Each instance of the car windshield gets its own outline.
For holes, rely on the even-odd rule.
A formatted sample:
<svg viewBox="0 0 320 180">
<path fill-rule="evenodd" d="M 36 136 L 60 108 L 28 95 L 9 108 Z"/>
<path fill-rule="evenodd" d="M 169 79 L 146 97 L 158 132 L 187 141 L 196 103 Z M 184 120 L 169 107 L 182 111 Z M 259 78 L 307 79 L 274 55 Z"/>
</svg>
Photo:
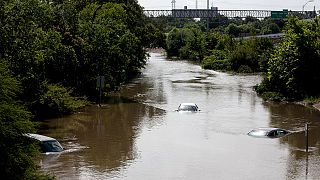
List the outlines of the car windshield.
<svg viewBox="0 0 320 180">
<path fill-rule="evenodd" d="M 58 152 L 63 151 L 63 149 L 59 142 L 57 141 L 51 140 L 53 141 L 45 141 L 41 142 L 40 147 L 41 147 L 41 151 L 44 152 Z"/>
<path fill-rule="evenodd" d="M 182 111 L 197 111 L 197 108 L 195 106 L 189 105 L 180 105 L 179 109 L 177 110 Z"/>
</svg>

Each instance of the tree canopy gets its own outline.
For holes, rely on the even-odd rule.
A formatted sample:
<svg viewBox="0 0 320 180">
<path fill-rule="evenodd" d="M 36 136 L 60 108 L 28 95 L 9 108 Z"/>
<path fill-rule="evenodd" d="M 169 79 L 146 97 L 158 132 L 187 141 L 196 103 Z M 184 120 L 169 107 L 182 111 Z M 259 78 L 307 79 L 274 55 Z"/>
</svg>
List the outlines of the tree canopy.
<svg viewBox="0 0 320 180">
<path fill-rule="evenodd" d="M 6 179 L 36 179 L 35 166 L 32 161 L 32 157 L 36 152 L 32 144 L 25 139 L 23 134 L 34 132 L 34 125 L 29 121 L 33 117 L 69 113 L 86 104 L 85 98 L 76 98 L 86 96 L 92 101 L 98 93 L 96 89 L 96 80 L 98 76 L 105 76 L 107 84 L 104 88 L 109 91 L 113 90 L 132 77 L 138 74 L 146 63 L 147 53 L 145 48 L 162 46 L 164 35 L 158 28 L 149 22 L 143 13 L 142 8 L 136 0 L 53 0 L 0 0 L 0 7 L 0 142 L 0 176 Z"/>
<path fill-rule="evenodd" d="M 147 58 L 146 48 L 151 47 L 163 46 L 164 34 L 159 31 L 157 27 L 150 23 L 144 15 L 141 7 L 136 0 L 127 0 L 119 1 L 107 0 L 103 1 L 89 0 L 82 1 L 72 0 L 9 0 L 0 2 L 0 26 L 0 57 L 7 61 L 10 70 L 21 83 L 23 88 L 20 98 L 30 109 L 33 113 L 37 113 L 42 107 L 41 97 L 50 91 L 49 86 L 55 85 L 64 87 L 74 96 L 86 96 L 93 100 L 97 93 L 96 88 L 96 78 L 101 75 L 106 77 L 106 90 L 113 90 L 133 76 L 139 73 L 144 66 Z"/>
<path fill-rule="evenodd" d="M 320 41 L 320 22 L 318 18 L 314 20 L 306 22 L 307 21 L 300 21 L 295 18 L 291 18 L 287 25 L 286 35 L 283 41 L 279 45 L 272 55 L 268 62 L 268 69 L 266 77 L 261 85 L 257 89 L 259 93 L 268 92 L 275 92 L 280 94 L 289 99 L 299 99 L 316 96 L 320 96 L 320 86 L 318 82 L 320 81 Z"/>
<path fill-rule="evenodd" d="M 32 159 L 36 152 L 34 145 L 30 143 L 24 134 L 34 132 L 34 126 L 30 119 L 32 115 L 28 112 L 20 105 L 16 101 L 16 93 L 18 93 L 20 89 L 20 85 L 18 81 L 12 76 L 5 62 L 1 58 L 0 65 L 0 133 L 0 177 L 3 179 L 29 179 L 37 177 L 35 165 Z"/>
</svg>

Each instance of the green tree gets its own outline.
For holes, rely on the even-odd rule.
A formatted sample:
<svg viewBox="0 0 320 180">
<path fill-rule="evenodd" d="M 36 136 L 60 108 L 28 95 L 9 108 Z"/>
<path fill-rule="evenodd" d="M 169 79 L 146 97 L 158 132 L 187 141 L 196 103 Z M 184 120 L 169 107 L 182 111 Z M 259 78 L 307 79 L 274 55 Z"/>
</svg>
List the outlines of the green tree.
<svg viewBox="0 0 320 180">
<path fill-rule="evenodd" d="M 181 48 L 186 45 L 187 40 L 185 40 L 191 36 L 187 34 L 187 31 L 176 29 L 178 28 L 173 28 L 169 33 L 166 40 L 167 44 L 167 48 L 166 49 L 168 57 L 175 56 L 179 57 L 179 52 L 180 48 Z"/>
<path fill-rule="evenodd" d="M 237 37 L 238 37 L 241 32 L 241 30 L 239 26 L 233 23 L 230 24 L 226 27 L 225 32 L 226 33 L 232 36 Z"/>
<path fill-rule="evenodd" d="M 204 33 L 200 30 L 196 28 L 188 28 L 176 29 L 176 28 L 171 31 L 170 32 L 167 37 L 167 54 L 169 57 L 172 56 L 176 56 L 184 59 L 201 60 L 202 60 L 205 53 L 205 46 L 206 44 L 205 37 Z"/>
<path fill-rule="evenodd" d="M 130 77 L 140 72 L 146 61 L 146 47 L 155 46 L 163 46 L 164 34 L 160 32 L 151 24 L 147 25 L 147 21 L 141 8 L 135 0 L 123 1 L 100 1 L 88 0 L 84 1 L 66 0 L 45 1 L 35 0 L 15 0 L 11 1 L 1 1 L 0 8 L 1 15 L 0 20 L 1 27 L 0 32 L 0 56 L 8 61 L 8 65 L 14 76 L 19 78 L 22 84 L 23 90 L 20 98 L 35 112 L 40 104 L 39 98 L 48 91 L 47 84 L 59 84 L 74 89 L 73 95 L 85 95 L 94 96 L 96 92 L 95 88 L 96 76 L 105 75 L 109 83 L 108 90 L 112 90 Z"/>
<path fill-rule="evenodd" d="M 259 39 L 253 38 L 255 39 L 244 40 L 237 44 L 234 50 L 230 52 L 230 56 L 229 58 L 231 65 L 232 70 L 241 72 L 239 71 L 240 67 L 244 68 L 246 65 L 246 69 L 252 72 L 259 72 L 264 71 L 265 65 L 266 64 L 265 60 L 265 56 L 269 51 L 273 49 L 273 45 L 270 39 Z"/>
<path fill-rule="evenodd" d="M 1 179 L 11 179 L 15 180 L 24 179 L 40 179 L 41 175 L 36 172 L 36 167 L 34 163 L 32 157 L 36 156 L 36 149 L 34 145 L 23 135 L 26 133 L 30 133 L 34 132 L 34 124 L 30 121 L 31 115 L 29 112 L 25 111 L 23 107 L 19 105 L 16 101 L 16 93 L 20 92 L 20 85 L 16 79 L 12 77 L 5 63 L 1 58 L 0 65 L 0 134 L 0 175 Z"/>
<path fill-rule="evenodd" d="M 320 85 L 317 83 L 320 79 L 320 53 L 319 55 L 320 43 L 316 40 L 320 38 L 320 26 L 319 19 L 315 19 L 314 21 L 304 22 L 294 18 L 290 18 L 288 23 L 286 35 L 283 41 L 272 55 L 268 63 L 268 70 L 267 75 L 263 82 L 259 85 L 257 89 L 259 93 L 270 91 L 282 94 L 286 97 L 292 99 L 299 99 L 312 96 L 318 96 L 320 91 Z"/>
<path fill-rule="evenodd" d="M 231 65 L 229 60 L 228 59 L 228 52 L 224 50 L 212 50 L 211 54 L 210 56 L 206 56 L 201 63 L 202 68 L 206 69 L 217 70 L 223 70 L 230 71 L 231 69 Z"/>
<path fill-rule="evenodd" d="M 198 60 L 202 60 L 205 53 L 205 36 L 203 32 L 200 31 L 202 30 L 195 28 L 188 29 L 190 28 L 186 29 L 190 32 L 190 37 L 188 38 L 187 39 L 186 45 L 180 49 L 180 57 L 184 59 Z"/>
<path fill-rule="evenodd" d="M 81 38 L 85 40 L 85 42 L 80 48 L 80 53 L 83 56 L 78 56 L 81 65 L 79 70 L 80 74 L 81 87 L 85 89 L 89 87 L 93 90 L 95 89 L 95 78 L 99 75 L 104 75 L 111 88 L 118 86 L 127 79 L 127 77 L 138 73 L 140 69 L 144 67 L 146 58 L 146 53 L 141 41 L 145 39 L 145 36 L 137 35 L 139 32 L 132 33 L 130 27 L 132 24 L 128 23 L 128 17 L 126 13 L 125 5 L 121 4 L 106 3 L 101 6 L 97 4 L 91 4 L 81 11 L 79 18 L 79 26 L 78 33 Z M 95 15 L 94 20 L 92 15 L 95 11 Z M 96 11 L 97 7 L 100 10 Z"/>
</svg>

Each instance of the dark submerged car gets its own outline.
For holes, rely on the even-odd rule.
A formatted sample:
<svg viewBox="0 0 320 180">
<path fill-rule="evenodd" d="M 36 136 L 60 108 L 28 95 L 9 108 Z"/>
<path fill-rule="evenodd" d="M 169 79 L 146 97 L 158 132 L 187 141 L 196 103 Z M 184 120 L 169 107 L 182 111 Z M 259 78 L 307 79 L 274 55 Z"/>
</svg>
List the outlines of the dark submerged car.
<svg viewBox="0 0 320 180">
<path fill-rule="evenodd" d="M 181 103 L 176 111 L 181 112 L 195 112 L 200 111 L 198 107 L 195 103 Z"/>
<path fill-rule="evenodd" d="M 257 129 L 251 130 L 248 134 L 249 136 L 258 137 L 277 138 L 282 137 L 287 135 L 291 133 L 290 132 L 284 129 L 276 128 L 259 128 Z"/>
<path fill-rule="evenodd" d="M 60 143 L 55 139 L 47 136 L 37 134 L 33 134 L 29 133 L 30 134 L 26 134 L 26 136 L 38 142 L 40 148 L 40 152 L 44 153 L 53 152 L 62 152 L 64 150 Z"/>
</svg>

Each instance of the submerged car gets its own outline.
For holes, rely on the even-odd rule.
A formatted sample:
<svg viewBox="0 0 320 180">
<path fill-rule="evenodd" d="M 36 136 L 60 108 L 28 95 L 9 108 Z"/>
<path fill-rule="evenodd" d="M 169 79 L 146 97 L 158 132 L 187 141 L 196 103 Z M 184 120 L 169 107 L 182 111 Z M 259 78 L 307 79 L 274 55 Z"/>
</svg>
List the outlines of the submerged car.
<svg viewBox="0 0 320 180">
<path fill-rule="evenodd" d="M 260 137 L 277 138 L 282 137 L 289 134 L 290 132 L 284 129 L 276 128 L 259 128 L 257 129 L 251 130 L 248 134 L 249 136 Z"/>
<path fill-rule="evenodd" d="M 40 150 L 42 153 L 53 152 L 62 152 L 64 150 L 60 143 L 55 139 L 47 136 L 36 134 L 27 133 L 26 136 L 38 142 L 39 146 L 40 146 Z"/>
<path fill-rule="evenodd" d="M 181 112 L 195 112 L 200 111 L 198 107 L 195 103 L 181 103 L 176 111 Z"/>
</svg>

